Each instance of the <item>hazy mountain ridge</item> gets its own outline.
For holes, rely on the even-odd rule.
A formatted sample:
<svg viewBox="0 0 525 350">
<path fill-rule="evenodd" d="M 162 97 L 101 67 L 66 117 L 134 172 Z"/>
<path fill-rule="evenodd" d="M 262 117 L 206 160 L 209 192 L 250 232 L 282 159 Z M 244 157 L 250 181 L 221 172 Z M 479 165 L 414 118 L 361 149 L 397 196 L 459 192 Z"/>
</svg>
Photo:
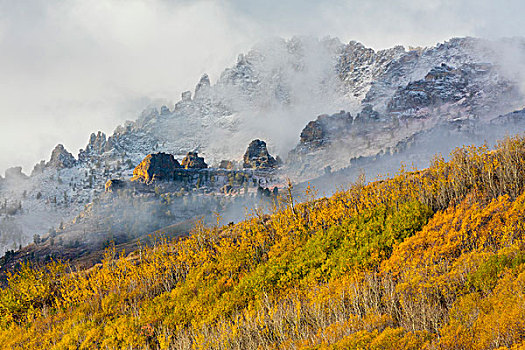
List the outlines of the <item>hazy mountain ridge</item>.
<svg viewBox="0 0 525 350">
<path fill-rule="evenodd" d="M 496 117 L 487 123 L 479 120 L 457 120 L 453 122 L 441 123 L 432 128 L 417 132 L 401 140 L 393 147 L 369 156 L 359 156 L 350 159 L 348 166 L 335 171 L 325 172 L 322 176 L 297 186 L 298 191 L 304 190 L 308 185 L 313 186 L 322 193 L 328 194 L 345 184 L 349 184 L 349 179 L 355 179 L 363 175 L 369 181 L 373 181 L 379 178 L 384 178 L 396 173 L 402 168 L 408 171 L 415 169 L 423 169 L 429 167 L 436 156 L 446 157 L 457 148 L 467 145 L 471 145 L 479 147 L 486 145 L 490 150 L 506 137 L 525 131 L 525 109 L 517 111 Z"/>
<path fill-rule="evenodd" d="M 328 165 L 334 171 L 350 166 L 350 160 L 362 156 L 371 156 L 394 149 L 402 141 L 442 123 L 455 123 L 457 119 L 480 119 L 485 121 L 524 106 L 518 76 L 510 77 L 501 60 L 504 50 L 489 41 L 471 38 L 457 38 L 430 48 L 406 49 L 398 46 L 391 49 L 375 51 L 355 42 L 345 45 L 334 39 L 316 39 L 300 37 L 289 40 L 275 39 L 257 45 L 248 53 L 239 55 L 237 63 L 224 71 L 216 83 L 211 83 L 207 75 L 203 75 L 192 92 L 183 92 L 180 100 L 172 108 L 148 109 L 135 121 L 130 121 L 116 128 L 110 137 L 100 132 L 92 135 L 73 165 L 63 151 L 55 158 L 67 161 L 39 163 L 29 179 L 15 171 L 6 179 L 0 179 L 0 198 L 6 198 L 0 239 L 4 250 L 27 244 L 35 233 L 42 234 L 75 216 L 102 193 L 104 183 L 111 178 L 130 178 L 134 167 L 148 154 L 160 151 L 170 153 L 180 159 L 189 151 L 199 151 L 213 167 L 223 159 L 240 161 L 248 143 L 257 137 L 268 142 L 270 153 L 283 156 L 295 147 L 283 170 L 298 181 L 322 175 Z M 332 127 L 317 147 L 310 147 L 300 140 L 301 131 L 317 115 L 344 109 L 348 112 L 329 119 L 343 120 L 347 128 Z M 523 39 L 506 41 L 508 46 L 523 54 Z"/>
<path fill-rule="evenodd" d="M 398 58 L 388 63 L 383 72 L 372 85 L 362 102 L 364 108 L 358 113 L 353 115 L 344 111 L 331 115 L 322 115 L 310 123 L 302 130 L 300 144 L 289 153 L 289 171 L 296 179 L 314 178 L 323 174 L 325 166 L 335 170 L 350 166 L 350 160 L 362 156 L 373 156 L 379 153 L 390 153 L 400 141 L 418 133 L 449 123 L 453 125 L 460 121 L 479 121 L 482 125 L 501 115 L 523 107 L 524 97 L 518 78 L 512 79 L 504 74 L 504 70 L 496 59 L 498 52 L 489 49 L 487 42 L 477 39 L 466 38 L 452 40 L 434 48 L 410 51 L 403 54 L 397 51 Z M 514 125 L 507 131 L 516 133 L 524 129 L 513 129 Z M 406 83 L 395 88 L 394 80 L 397 84 Z M 364 50 L 368 55 L 372 51 Z M 462 144 L 454 143 L 457 147 Z M 438 65 L 432 65 L 441 61 Z M 356 45 L 363 50 L 362 46 Z"/>
</svg>

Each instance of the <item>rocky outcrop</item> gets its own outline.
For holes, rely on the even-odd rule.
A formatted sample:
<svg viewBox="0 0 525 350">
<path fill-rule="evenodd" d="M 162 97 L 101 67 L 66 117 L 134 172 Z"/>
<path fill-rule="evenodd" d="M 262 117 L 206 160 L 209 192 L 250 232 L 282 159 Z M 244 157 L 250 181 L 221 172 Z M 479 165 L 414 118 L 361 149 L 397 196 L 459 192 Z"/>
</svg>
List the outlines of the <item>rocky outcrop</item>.
<svg viewBox="0 0 525 350">
<path fill-rule="evenodd" d="M 120 189 L 124 189 L 126 188 L 128 184 L 127 181 L 118 179 L 109 179 L 105 184 L 105 191 L 108 192 L 112 192 Z"/>
<path fill-rule="evenodd" d="M 402 112 L 411 109 L 422 108 L 426 106 L 458 101 L 466 96 L 466 89 L 468 84 L 466 71 L 461 69 L 454 68 L 443 63 L 440 66 L 432 68 L 423 79 L 409 83 L 406 87 L 399 89 L 389 102 L 387 108 L 387 112 Z"/>
<path fill-rule="evenodd" d="M 257 89 L 258 81 L 257 72 L 252 61 L 258 61 L 260 54 L 254 51 L 253 51 L 248 54 L 239 54 L 236 65 L 234 67 L 225 69 L 219 78 L 218 85 L 240 86 L 242 91 L 253 91 Z"/>
<path fill-rule="evenodd" d="M 171 113 L 168 107 L 164 105 L 162 107 L 161 105 L 160 115 L 169 115 Z"/>
<path fill-rule="evenodd" d="M 13 167 L 9 168 L 5 171 L 5 180 L 23 180 L 28 179 L 28 176 L 23 173 L 22 171 L 22 167 L 18 166 L 17 167 Z"/>
<path fill-rule="evenodd" d="M 194 110 L 195 105 L 193 100 L 192 99 L 192 92 L 190 91 L 185 91 L 181 93 L 181 100 L 175 104 L 174 110 L 172 111 L 176 114 L 181 113 L 189 113 L 191 114 Z"/>
<path fill-rule="evenodd" d="M 320 147 L 324 145 L 326 141 L 326 133 L 321 122 L 320 123 L 319 118 L 314 121 L 310 121 L 302 131 L 300 135 L 300 143 L 307 145 L 312 148 Z"/>
<path fill-rule="evenodd" d="M 88 144 L 84 150 L 80 150 L 78 159 L 82 162 L 90 160 L 93 157 L 99 156 L 105 152 L 112 150 L 112 143 L 106 138 L 106 134 L 100 131 L 99 130 L 97 134 L 93 133 L 91 135 Z"/>
<path fill-rule="evenodd" d="M 135 169 L 134 168 L 132 181 L 138 181 L 146 183 L 150 183 L 155 180 L 172 180 L 174 172 L 182 167 L 177 160 L 170 154 L 159 152 L 159 153 L 147 155 Z"/>
<path fill-rule="evenodd" d="M 76 165 L 76 160 L 72 154 L 66 150 L 62 144 L 58 144 L 52 152 L 50 160 L 46 165 L 46 167 L 52 167 L 58 169 L 71 168 Z"/>
<path fill-rule="evenodd" d="M 182 167 L 185 169 L 203 169 L 208 167 L 208 165 L 204 162 L 204 158 L 203 157 L 199 157 L 197 152 L 188 152 L 188 153 L 184 158 L 181 163 Z"/>
<path fill-rule="evenodd" d="M 353 122 L 353 118 L 350 113 L 346 113 L 345 111 L 340 111 L 342 112 L 332 115 L 319 115 L 315 121 L 310 121 L 302 131 L 300 135 L 300 143 L 297 149 L 314 150 L 329 145 L 332 139 L 347 133 L 351 129 Z"/>
<path fill-rule="evenodd" d="M 186 102 L 191 101 L 192 97 L 191 99 L 191 91 L 184 91 L 181 95 L 181 100 Z"/>
<path fill-rule="evenodd" d="M 222 160 L 219 165 L 219 168 L 222 169 L 226 169 L 230 170 L 234 169 L 234 165 L 235 165 L 233 161 L 229 160 Z"/>
<path fill-rule="evenodd" d="M 266 142 L 258 139 L 251 141 L 243 158 L 243 168 L 260 169 L 269 169 L 276 168 L 278 164 L 276 160 L 270 155 L 267 149 Z"/>
<path fill-rule="evenodd" d="M 196 99 L 203 96 L 207 94 L 210 88 L 211 83 L 210 82 L 209 76 L 207 74 L 203 74 L 195 88 L 194 97 Z"/>
<path fill-rule="evenodd" d="M 378 121 L 381 119 L 379 113 L 373 109 L 373 106 L 369 104 L 365 104 L 362 109 L 360 113 L 359 112 L 354 120 L 354 122 L 365 122 L 363 123 Z"/>
<path fill-rule="evenodd" d="M 39 163 L 35 164 L 31 173 L 31 177 L 32 176 L 43 173 L 44 169 L 46 168 L 46 164 L 45 160 L 41 160 Z"/>
</svg>

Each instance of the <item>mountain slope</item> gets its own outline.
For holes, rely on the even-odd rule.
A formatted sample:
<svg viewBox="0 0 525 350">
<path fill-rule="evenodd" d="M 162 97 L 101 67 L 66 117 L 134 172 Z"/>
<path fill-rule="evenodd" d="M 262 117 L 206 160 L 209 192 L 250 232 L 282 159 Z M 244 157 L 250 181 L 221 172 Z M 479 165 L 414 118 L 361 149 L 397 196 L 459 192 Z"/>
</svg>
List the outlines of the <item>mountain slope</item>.
<svg viewBox="0 0 525 350">
<path fill-rule="evenodd" d="M 186 240 L 165 243 L 118 258 L 111 249 L 102 264 L 85 271 L 68 272 L 62 264 L 51 264 L 42 271 L 24 267 L 10 279 L 9 286 L 0 296 L 0 339 L 5 346 L 15 348 L 209 348 L 298 348 L 360 347 L 388 349 L 403 348 L 409 349 L 430 348 L 455 349 L 459 347 L 478 349 L 522 346 L 524 341 L 523 279 L 525 275 L 524 232 L 520 219 L 525 213 L 525 138 L 503 140 L 495 150 L 467 147 L 456 150 L 448 163 L 439 159 L 427 169 L 368 184 L 357 183 L 351 188 L 329 197 L 294 205 L 290 199 L 271 215 L 257 215 L 235 225 L 207 228 L 198 226 Z"/>
<path fill-rule="evenodd" d="M 345 159 L 349 165 L 338 170 L 324 171 L 325 174 L 307 182 L 303 182 L 296 187 L 301 191 L 309 185 L 313 186 L 321 193 L 330 193 L 340 187 L 348 184 L 350 179 L 356 179 L 364 174 L 369 181 L 395 173 L 402 167 L 409 169 L 420 169 L 428 167 L 434 159 L 435 154 L 446 157 L 456 148 L 465 145 L 471 145 L 479 147 L 485 145 L 491 148 L 495 146 L 497 142 L 507 136 L 518 133 L 522 135 L 525 130 L 525 110 L 514 111 L 514 112 L 499 116 L 485 123 L 479 120 L 459 120 L 437 124 L 433 127 L 413 134 L 399 141 L 392 147 L 387 147 L 386 151 L 382 150 L 368 152 L 369 156 L 357 156 L 353 149 L 349 149 Z M 324 153 L 324 162 L 328 164 L 338 163 L 345 153 L 341 152 L 330 152 L 330 146 L 327 146 L 328 152 Z M 317 169 L 318 173 L 325 169 Z M 315 153 L 309 156 L 315 158 Z M 309 164 L 307 160 L 303 164 Z"/>
</svg>

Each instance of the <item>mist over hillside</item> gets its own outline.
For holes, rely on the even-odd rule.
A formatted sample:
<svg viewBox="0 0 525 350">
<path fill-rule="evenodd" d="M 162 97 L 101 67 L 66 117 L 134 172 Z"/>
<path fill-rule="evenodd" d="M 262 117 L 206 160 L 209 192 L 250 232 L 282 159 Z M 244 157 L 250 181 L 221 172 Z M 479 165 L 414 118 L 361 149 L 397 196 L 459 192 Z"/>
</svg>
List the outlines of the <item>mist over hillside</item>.
<svg viewBox="0 0 525 350">
<path fill-rule="evenodd" d="M 249 51 L 239 55 L 235 64 L 225 69 L 215 82 L 206 74 L 197 79 L 194 88 L 183 93 L 179 101 L 172 105 L 145 109 L 136 120 L 119 125 L 111 135 L 98 131 L 92 133 L 85 147 L 75 156 L 59 144 L 53 151 L 50 160 L 38 163 L 28 177 L 18 168 L 9 169 L 0 181 L 1 219 L 0 240 L 2 250 L 17 249 L 33 241 L 35 236 L 46 237 L 60 227 L 71 227 L 70 222 L 93 203 L 106 197 L 104 185 L 110 179 L 131 179 L 135 168 L 147 154 L 162 152 L 171 154 L 180 161 L 189 152 L 199 152 L 211 170 L 168 193 L 201 191 L 203 207 L 211 195 L 227 193 L 228 198 L 264 190 L 285 189 L 288 177 L 295 183 L 311 181 L 325 192 L 354 181 L 363 169 L 369 178 L 397 170 L 400 162 L 427 167 L 433 154 L 467 143 L 490 143 L 506 134 L 524 131 L 520 112 L 512 119 L 500 117 L 524 106 L 523 67 L 519 58 L 525 55 L 525 41 L 519 38 L 494 41 L 472 38 L 455 38 L 429 48 L 405 48 L 400 46 L 376 51 L 354 41 L 344 44 L 334 38 L 295 37 L 289 40 L 276 38 L 260 42 Z M 231 192 L 235 173 L 224 177 L 222 186 L 229 185 L 227 190 L 209 181 L 214 171 L 227 165 L 234 171 L 243 171 L 243 153 L 254 138 L 266 141 L 269 153 L 283 161 L 271 175 L 262 175 L 245 190 Z M 152 227 L 146 211 L 143 230 L 147 231 L 195 217 L 190 210 Z M 98 230 L 85 234 L 105 240 L 116 227 Z M 239 206 L 232 218 L 240 219 L 253 203 Z M 150 190 L 135 189 L 137 197 L 148 202 L 146 193 Z M 106 217 L 102 211 L 90 220 Z"/>
</svg>

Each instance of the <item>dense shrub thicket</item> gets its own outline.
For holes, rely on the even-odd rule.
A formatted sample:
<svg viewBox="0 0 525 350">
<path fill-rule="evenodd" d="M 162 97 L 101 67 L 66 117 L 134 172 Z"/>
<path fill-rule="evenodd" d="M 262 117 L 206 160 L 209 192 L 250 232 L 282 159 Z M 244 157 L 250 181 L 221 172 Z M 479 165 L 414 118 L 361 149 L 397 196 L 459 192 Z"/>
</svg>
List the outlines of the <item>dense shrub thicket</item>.
<svg viewBox="0 0 525 350">
<path fill-rule="evenodd" d="M 429 169 L 402 173 L 392 178 L 367 184 L 359 182 L 329 198 L 313 199 L 294 205 L 290 199 L 277 206 L 271 216 L 257 213 L 239 224 L 212 228 L 197 226 L 187 239 L 174 242 L 160 241 L 154 247 L 141 249 L 127 256 L 115 256 L 114 251 L 108 250 L 103 263 L 85 271 L 73 271 L 67 264 L 55 263 L 39 269 L 24 266 L 9 278 L 9 285 L 0 293 L 0 343 L 3 348 L 26 349 L 160 349 L 353 348 L 380 349 L 517 349 L 525 346 L 525 192 L 525 137 L 504 139 L 492 152 L 485 147 L 464 147 L 452 153 L 449 162 L 437 156 Z"/>
</svg>

